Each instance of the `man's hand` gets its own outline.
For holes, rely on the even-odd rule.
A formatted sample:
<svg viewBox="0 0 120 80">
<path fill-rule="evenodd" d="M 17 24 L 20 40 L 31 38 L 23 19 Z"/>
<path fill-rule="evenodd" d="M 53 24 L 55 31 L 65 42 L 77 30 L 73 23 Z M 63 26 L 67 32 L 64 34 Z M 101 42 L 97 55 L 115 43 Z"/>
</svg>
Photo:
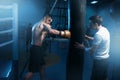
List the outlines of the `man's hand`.
<svg viewBox="0 0 120 80">
<path fill-rule="evenodd" d="M 75 42 L 75 46 L 74 44 L 75 48 L 80 49 L 85 49 L 85 47 L 83 43 L 81 44 L 77 42 Z"/>
</svg>

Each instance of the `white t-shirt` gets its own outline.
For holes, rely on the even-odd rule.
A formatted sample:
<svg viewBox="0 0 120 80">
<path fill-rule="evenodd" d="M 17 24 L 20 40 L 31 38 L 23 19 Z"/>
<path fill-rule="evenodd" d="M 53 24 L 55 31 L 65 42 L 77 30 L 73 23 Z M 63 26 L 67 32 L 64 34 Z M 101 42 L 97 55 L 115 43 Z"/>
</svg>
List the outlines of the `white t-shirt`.
<svg viewBox="0 0 120 80">
<path fill-rule="evenodd" d="M 98 47 L 93 55 L 94 59 L 105 59 L 109 57 L 110 41 L 110 36 L 109 32 L 105 27 L 101 27 L 98 31 L 98 33 L 97 31 L 95 35 L 94 36 L 93 45 L 97 45 Z"/>
</svg>

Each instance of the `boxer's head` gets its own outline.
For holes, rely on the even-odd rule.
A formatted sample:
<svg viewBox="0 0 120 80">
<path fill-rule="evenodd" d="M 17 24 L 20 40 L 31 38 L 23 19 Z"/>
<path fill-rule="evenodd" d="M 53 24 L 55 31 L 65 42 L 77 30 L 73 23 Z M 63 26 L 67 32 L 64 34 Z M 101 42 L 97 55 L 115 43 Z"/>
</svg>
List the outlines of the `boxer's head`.
<svg viewBox="0 0 120 80">
<path fill-rule="evenodd" d="M 52 21 L 52 16 L 48 14 L 44 16 L 44 21 L 45 23 L 50 24 Z"/>
</svg>

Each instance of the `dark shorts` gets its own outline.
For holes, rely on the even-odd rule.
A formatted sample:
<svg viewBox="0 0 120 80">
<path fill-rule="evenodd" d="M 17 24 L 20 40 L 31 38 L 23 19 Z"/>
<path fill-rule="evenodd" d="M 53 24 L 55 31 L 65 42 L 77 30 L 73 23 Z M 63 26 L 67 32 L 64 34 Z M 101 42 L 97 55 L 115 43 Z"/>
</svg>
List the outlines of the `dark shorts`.
<svg viewBox="0 0 120 80">
<path fill-rule="evenodd" d="M 44 53 L 44 48 L 39 46 L 32 45 L 30 49 L 30 54 L 29 61 L 30 59 L 29 66 L 29 72 L 39 72 L 42 66 L 45 65 L 44 56 L 45 56 Z"/>
<path fill-rule="evenodd" d="M 92 72 L 91 80 L 106 80 L 108 77 L 108 67 L 109 63 L 108 59 L 104 59 L 102 60 L 94 60 Z"/>
</svg>

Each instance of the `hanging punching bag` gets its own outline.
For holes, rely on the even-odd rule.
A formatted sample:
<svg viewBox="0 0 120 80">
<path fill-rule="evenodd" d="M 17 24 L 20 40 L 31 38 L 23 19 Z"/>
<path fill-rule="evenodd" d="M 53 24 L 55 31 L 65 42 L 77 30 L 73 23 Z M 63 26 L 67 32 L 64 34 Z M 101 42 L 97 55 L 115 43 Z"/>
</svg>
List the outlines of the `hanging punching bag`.
<svg viewBox="0 0 120 80">
<path fill-rule="evenodd" d="M 77 42 L 82 43 L 84 40 L 84 31 L 85 23 L 84 25 L 85 21 L 85 14 L 86 4 L 86 0 L 71 0 L 70 3 L 70 30 L 71 34 L 70 43 L 69 54 L 67 59 L 67 63 L 66 70 L 67 70 L 66 72 L 66 76 L 67 80 L 82 80 L 83 68 L 84 54 L 84 50 L 80 49 L 82 50 L 77 50 L 74 46 L 75 42 Z"/>
</svg>

